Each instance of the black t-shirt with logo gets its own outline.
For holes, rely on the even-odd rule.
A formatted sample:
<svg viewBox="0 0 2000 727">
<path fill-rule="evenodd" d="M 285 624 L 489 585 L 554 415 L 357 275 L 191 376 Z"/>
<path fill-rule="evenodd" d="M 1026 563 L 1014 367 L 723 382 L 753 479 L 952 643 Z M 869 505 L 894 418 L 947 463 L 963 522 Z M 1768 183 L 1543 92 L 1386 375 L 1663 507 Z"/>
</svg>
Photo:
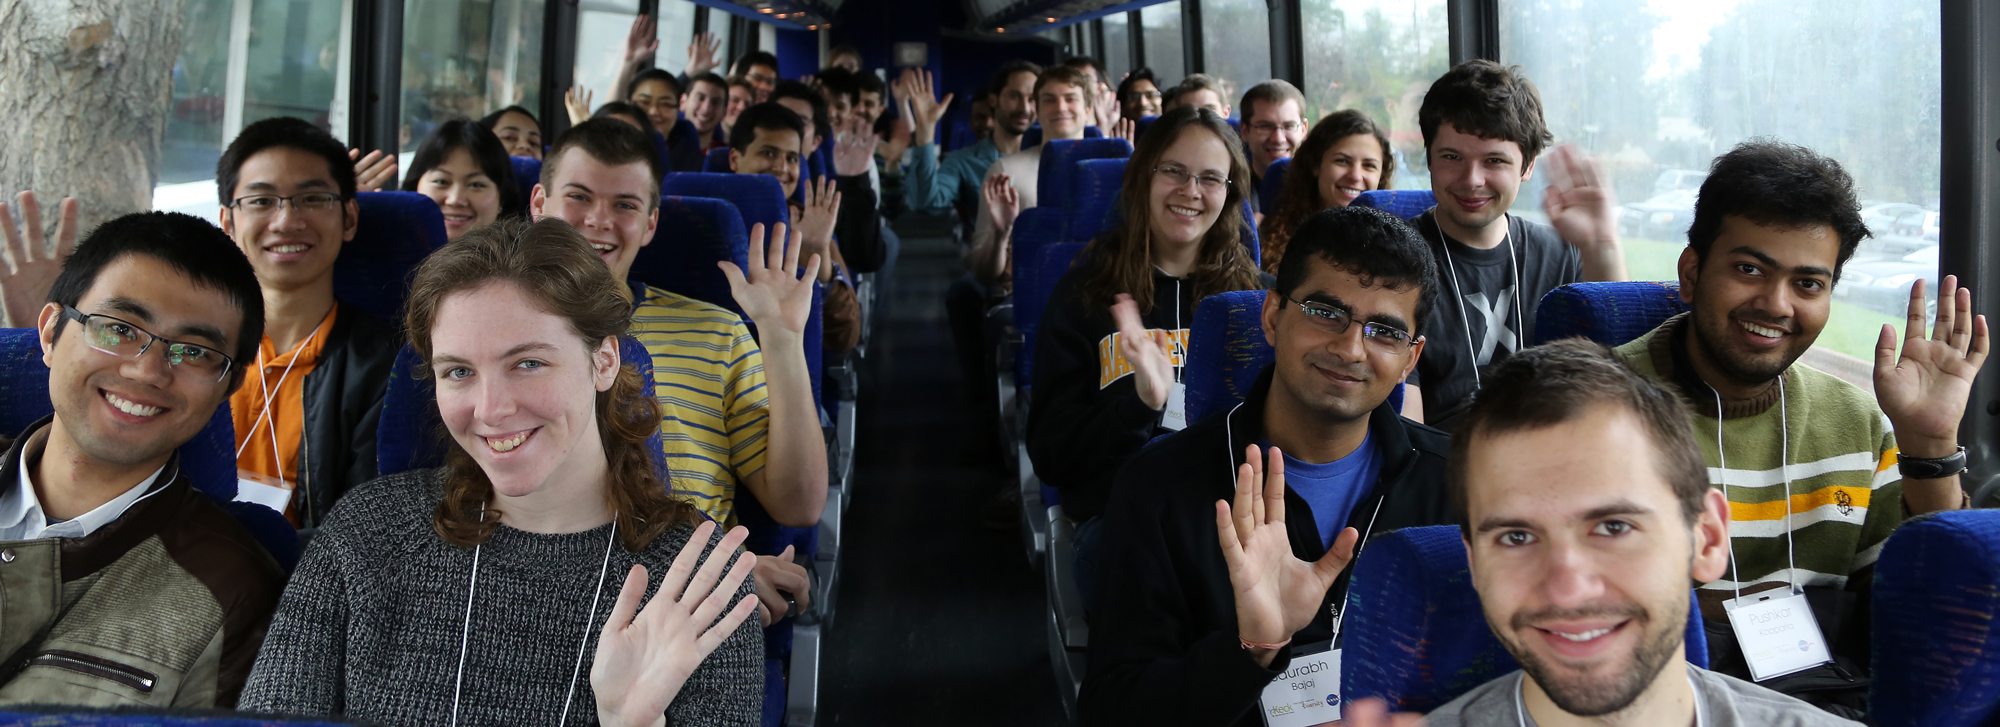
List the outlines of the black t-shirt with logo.
<svg viewBox="0 0 2000 727">
<path fill-rule="evenodd" d="M 1552 227 L 1508 215 L 1508 241 L 1491 249 L 1477 249 L 1447 238 L 1435 221 L 1435 208 L 1411 221 L 1428 242 L 1440 274 L 1438 301 L 1421 329 L 1426 343 L 1417 367 L 1407 382 L 1422 388 L 1425 422 L 1450 431 L 1453 419 L 1468 406 L 1483 377 L 1496 365 L 1532 342 L 1535 317 L 1542 296 L 1557 287 L 1582 280 L 1580 253 L 1561 239 Z"/>
</svg>

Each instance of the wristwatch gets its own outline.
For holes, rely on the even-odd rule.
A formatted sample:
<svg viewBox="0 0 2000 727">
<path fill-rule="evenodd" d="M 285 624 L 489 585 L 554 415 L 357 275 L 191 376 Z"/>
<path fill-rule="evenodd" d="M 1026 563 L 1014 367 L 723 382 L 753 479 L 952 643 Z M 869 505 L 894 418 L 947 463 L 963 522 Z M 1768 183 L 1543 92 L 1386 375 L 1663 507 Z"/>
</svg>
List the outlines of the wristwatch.
<svg viewBox="0 0 2000 727">
<path fill-rule="evenodd" d="M 1961 445 L 1954 454 L 1940 458 L 1921 458 L 1904 455 L 1899 456 L 1898 466 L 1903 479 L 1910 480 L 1934 479 L 1958 475 L 1968 470 L 1968 459 L 1965 446 Z"/>
</svg>

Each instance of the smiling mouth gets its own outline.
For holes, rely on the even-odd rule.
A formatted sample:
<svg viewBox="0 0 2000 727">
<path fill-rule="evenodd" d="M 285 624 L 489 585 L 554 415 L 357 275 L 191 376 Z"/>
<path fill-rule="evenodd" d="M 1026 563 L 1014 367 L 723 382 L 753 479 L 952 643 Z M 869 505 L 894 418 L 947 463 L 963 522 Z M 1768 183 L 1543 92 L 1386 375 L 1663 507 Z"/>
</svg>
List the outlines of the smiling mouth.
<svg viewBox="0 0 2000 727">
<path fill-rule="evenodd" d="M 1201 215 L 1201 210 L 1185 207 L 1169 205 L 1167 208 L 1170 213 L 1177 215 L 1189 217 L 1197 217 Z"/>
<path fill-rule="evenodd" d="M 591 241 L 590 244 L 593 250 L 602 255 L 610 255 L 614 253 L 618 250 L 618 246 L 614 244 Z"/>
<path fill-rule="evenodd" d="M 1337 191 L 1346 196 L 1351 197 L 1357 197 L 1366 190 L 1354 188 L 1342 187 L 1336 187 Z"/>
<path fill-rule="evenodd" d="M 1784 336 L 1786 332 L 1782 330 L 1759 325 L 1743 321 L 1738 321 L 1739 326 L 1751 333 L 1760 337 L 1776 339 Z"/>
<path fill-rule="evenodd" d="M 120 411 L 133 416 L 144 417 L 151 417 L 156 416 L 163 412 L 165 408 L 139 404 L 115 395 L 108 391 L 104 391 L 103 396 L 106 401 Z"/>
<path fill-rule="evenodd" d="M 505 453 L 510 452 L 518 448 L 528 440 L 539 428 L 517 433 L 503 438 L 481 437 L 488 448 L 497 453 Z"/>
<path fill-rule="evenodd" d="M 1617 626 L 1596 629 L 1576 633 L 1545 629 L 1541 630 L 1572 642 L 1587 642 L 1611 633 L 1617 630 Z"/>
<path fill-rule="evenodd" d="M 265 248 L 267 252 L 278 254 L 293 254 L 306 252 L 312 248 L 311 245 L 299 243 L 291 243 L 287 244 L 274 245 Z"/>
</svg>

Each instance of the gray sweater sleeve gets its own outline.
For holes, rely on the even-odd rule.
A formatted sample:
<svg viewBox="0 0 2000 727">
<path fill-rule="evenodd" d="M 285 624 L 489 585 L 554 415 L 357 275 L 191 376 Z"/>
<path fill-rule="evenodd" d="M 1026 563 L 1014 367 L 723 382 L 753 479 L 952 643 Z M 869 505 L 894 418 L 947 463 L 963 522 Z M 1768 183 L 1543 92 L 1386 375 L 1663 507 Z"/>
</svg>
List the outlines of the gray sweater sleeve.
<svg viewBox="0 0 2000 727">
<path fill-rule="evenodd" d="M 240 711 L 306 715 L 335 715 L 345 712 L 343 684 L 348 616 L 343 578 L 333 552 L 337 544 L 322 536 L 311 544 L 286 587 L 237 706 Z"/>
<path fill-rule="evenodd" d="M 761 723 L 760 707 L 764 700 L 764 641 L 762 629 L 754 612 L 713 652 L 692 673 L 668 709 L 669 723 L 677 727 L 692 726 L 755 726 Z M 729 605 L 733 606 L 744 598 L 755 599 L 754 578 L 746 578 Z M 705 552 L 713 549 L 720 541 L 725 532 L 718 527 L 711 537 Z M 750 557 L 748 553 L 739 550 L 737 558 Z"/>
</svg>

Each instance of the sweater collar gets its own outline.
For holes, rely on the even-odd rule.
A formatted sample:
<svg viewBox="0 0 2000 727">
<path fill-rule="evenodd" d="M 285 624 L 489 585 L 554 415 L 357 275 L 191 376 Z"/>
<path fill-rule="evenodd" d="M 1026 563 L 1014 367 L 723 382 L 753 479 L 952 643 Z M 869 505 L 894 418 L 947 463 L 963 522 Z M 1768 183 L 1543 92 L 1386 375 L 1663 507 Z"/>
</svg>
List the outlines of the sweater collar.
<svg viewBox="0 0 2000 727">
<path fill-rule="evenodd" d="M 1379 477 L 1370 497 L 1385 494 L 1402 470 L 1416 455 L 1410 439 L 1406 422 L 1389 402 L 1385 401 L 1371 412 L 1369 420 L 1369 441 L 1373 442 L 1382 457 Z M 1229 419 L 1228 426 L 1233 441 L 1240 444 L 1265 441 L 1263 418 L 1274 380 L 1274 364 L 1265 364 L 1245 400 Z M 1238 466 L 1243 463 L 1243 452 L 1239 446 L 1232 456 Z"/>
<path fill-rule="evenodd" d="M 1718 392 L 1701 379 L 1695 370 L 1687 348 L 1689 335 L 1693 335 L 1691 330 L 1692 312 L 1684 312 L 1669 319 L 1661 325 L 1647 343 L 1648 353 L 1662 380 L 1672 383 L 1689 403 L 1692 410 L 1699 415 L 1710 416 L 1715 409 L 1707 404 L 1716 400 Z M 1722 420 L 1759 416 L 1777 403 L 1781 395 L 1781 387 L 1770 385 L 1757 395 L 1746 399 L 1722 398 L 1721 403 Z"/>
</svg>

